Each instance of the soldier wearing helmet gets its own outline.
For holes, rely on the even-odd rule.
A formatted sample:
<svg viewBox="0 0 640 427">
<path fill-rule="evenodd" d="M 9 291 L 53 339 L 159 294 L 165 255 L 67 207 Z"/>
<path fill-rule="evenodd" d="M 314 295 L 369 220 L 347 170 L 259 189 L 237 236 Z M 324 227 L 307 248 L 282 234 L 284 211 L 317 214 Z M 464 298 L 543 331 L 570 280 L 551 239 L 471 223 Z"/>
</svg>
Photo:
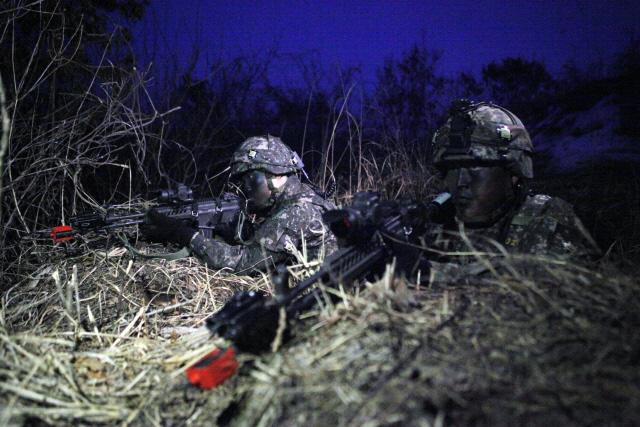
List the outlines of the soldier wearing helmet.
<svg viewBox="0 0 640 427">
<path fill-rule="evenodd" d="M 277 137 L 268 135 L 248 138 L 232 155 L 230 178 L 246 203 L 246 213 L 255 218 L 253 236 L 247 241 L 233 244 L 206 238 L 192 229 L 180 231 L 176 237 L 175 229 L 181 225 L 174 223 L 168 224 L 169 219 L 152 212 L 150 220 L 161 229 L 173 230 L 167 239 L 190 247 L 193 253 L 213 269 L 229 268 L 237 272 L 258 270 L 267 271 L 276 264 L 294 259 L 296 253 L 307 253 L 308 258 L 313 259 L 333 251 L 337 247 L 335 238 L 322 222 L 322 215 L 326 210 L 335 209 L 335 205 L 321 196 L 307 184 L 301 182 L 296 173 L 304 172 L 301 158 Z"/>
<path fill-rule="evenodd" d="M 597 254 L 599 249 L 569 204 L 561 199 L 539 194 L 530 194 L 527 190 L 527 184 L 533 177 L 532 159 L 533 145 L 530 136 L 519 118 L 505 108 L 486 102 L 473 103 L 467 100 L 460 100 L 453 103 L 448 120 L 433 136 L 434 163 L 441 173 L 446 188 L 452 195 L 455 208 L 455 217 L 444 229 L 437 240 L 437 245 L 453 251 L 469 251 L 469 243 L 476 249 L 489 249 L 495 241 L 513 252 L 568 256 L 572 257 Z M 460 239 L 462 233 L 470 239 Z"/>
</svg>

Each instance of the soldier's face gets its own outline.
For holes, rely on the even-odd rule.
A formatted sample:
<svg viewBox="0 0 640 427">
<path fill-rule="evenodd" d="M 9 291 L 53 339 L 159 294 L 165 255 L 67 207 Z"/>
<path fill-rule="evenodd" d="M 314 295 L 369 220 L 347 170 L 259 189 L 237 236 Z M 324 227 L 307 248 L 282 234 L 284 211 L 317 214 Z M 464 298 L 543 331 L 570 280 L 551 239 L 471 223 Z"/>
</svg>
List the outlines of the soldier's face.
<svg viewBox="0 0 640 427">
<path fill-rule="evenodd" d="M 445 176 L 445 184 L 448 190 L 452 195 L 458 219 L 469 224 L 481 224 L 486 223 L 492 219 L 492 214 L 511 198 L 514 193 L 512 175 L 502 167 L 496 166 L 494 167 L 462 167 L 448 170 Z"/>
<path fill-rule="evenodd" d="M 239 184 L 240 189 L 247 203 L 247 210 L 252 213 L 255 213 L 268 207 L 271 203 L 272 192 L 269 187 L 268 178 L 262 171 L 249 171 L 242 175 Z"/>
</svg>

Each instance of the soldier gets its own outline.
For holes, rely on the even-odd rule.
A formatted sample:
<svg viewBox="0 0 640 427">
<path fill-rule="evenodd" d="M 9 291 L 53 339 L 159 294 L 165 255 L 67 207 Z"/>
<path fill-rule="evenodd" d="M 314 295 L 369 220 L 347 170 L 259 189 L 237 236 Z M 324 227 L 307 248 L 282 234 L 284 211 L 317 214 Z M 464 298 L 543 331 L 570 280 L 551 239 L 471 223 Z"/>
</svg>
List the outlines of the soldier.
<svg viewBox="0 0 640 427">
<path fill-rule="evenodd" d="M 255 219 L 253 236 L 249 241 L 233 244 L 206 238 L 195 230 L 154 211 L 149 214 L 153 229 L 151 233 L 156 241 L 170 241 L 189 247 L 195 255 L 213 269 L 229 268 L 237 272 L 270 270 L 278 263 L 290 261 L 295 258 L 295 253 L 305 250 L 310 260 L 332 252 L 336 247 L 336 239 L 323 224 L 322 215 L 326 210 L 335 209 L 335 205 L 319 195 L 308 185 L 301 182 L 296 173 L 303 171 L 303 164 L 299 156 L 278 138 L 269 135 L 248 138 L 234 153 L 231 162 L 230 179 L 235 182 L 240 194 L 246 202 L 246 212 Z"/>
<path fill-rule="evenodd" d="M 512 252 L 559 256 L 575 259 L 600 253 L 598 247 L 568 203 L 561 199 L 540 194 L 530 194 L 527 189 L 528 182 L 533 178 L 532 160 L 533 146 L 529 135 L 519 118 L 505 108 L 486 102 L 474 103 L 464 99 L 453 103 L 449 119 L 433 136 L 434 163 L 441 173 L 447 190 L 452 194 L 455 208 L 455 218 L 441 230 L 434 245 L 447 251 L 497 251 L 496 242 Z"/>
</svg>

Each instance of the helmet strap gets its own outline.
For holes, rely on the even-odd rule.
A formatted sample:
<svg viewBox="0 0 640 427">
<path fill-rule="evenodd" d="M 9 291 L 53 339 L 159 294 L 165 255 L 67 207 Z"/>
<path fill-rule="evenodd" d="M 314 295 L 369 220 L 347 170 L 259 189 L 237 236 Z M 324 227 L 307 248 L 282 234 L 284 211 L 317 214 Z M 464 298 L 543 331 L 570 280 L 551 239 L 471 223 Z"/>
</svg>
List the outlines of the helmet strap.
<svg viewBox="0 0 640 427">
<path fill-rule="evenodd" d="M 491 226 L 497 223 L 501 219 L 507 215 L 507 213 L 513 209 L 515 205 L 515 197 L 511 197 L 489 214 L 487 219 L 483 221 L 477 222 L 464 222 L 465 226 L 471 228 L 486 228 Z"/>
<path fill-rule="evenodd" d="M 485 228 L 490 227 L 497 223 L 502 219 L 513 215 L 515 211 L 521 204 L 524 199 L 523 194 L 526 198 L 526 192 L 524 189 L 524 185 L 521 177 L 516 182 L 512 184 L 512 192 L 506 200 L 492 212 L 490 213 L 485 221 L 473 222 L 465 222 L 465 226 L 472 228 Z"/>
</svg>

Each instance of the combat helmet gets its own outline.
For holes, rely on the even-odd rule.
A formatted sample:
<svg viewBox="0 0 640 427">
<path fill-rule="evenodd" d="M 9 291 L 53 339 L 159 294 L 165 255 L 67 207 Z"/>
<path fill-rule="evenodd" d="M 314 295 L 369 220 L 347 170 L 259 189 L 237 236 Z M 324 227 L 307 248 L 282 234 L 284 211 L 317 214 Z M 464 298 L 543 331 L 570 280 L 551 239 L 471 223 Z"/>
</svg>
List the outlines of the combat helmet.
<svg viewBox="0 0 640 427">
<path fill-rule="evenodd" d="M 298 154 L 282 142 L 280 138 L 269 135 L 252 137 L 244 141 L 234 153 L 231 160 L 231 177 L 235 177 L 248 171 L 257 170 L 276 175 L 284 175 L 293 173 L 303 169 L 303 163 Z"/>
<path fill-rule="evenodd" d="M 533 178 L 532 156 L 533 152 L 533 146 L 530 136 L 520 119 L 507 109 L 488 102 L 473 102 L 465 99 L 455 101 L 452 105 L 449 117 L 444 125 L 435 133 L 432 141 L 435 166 L 442 170 L 460 165 L 501 165 L 508 169 L 513 175 L 525 178 Z"/>
</svg>

